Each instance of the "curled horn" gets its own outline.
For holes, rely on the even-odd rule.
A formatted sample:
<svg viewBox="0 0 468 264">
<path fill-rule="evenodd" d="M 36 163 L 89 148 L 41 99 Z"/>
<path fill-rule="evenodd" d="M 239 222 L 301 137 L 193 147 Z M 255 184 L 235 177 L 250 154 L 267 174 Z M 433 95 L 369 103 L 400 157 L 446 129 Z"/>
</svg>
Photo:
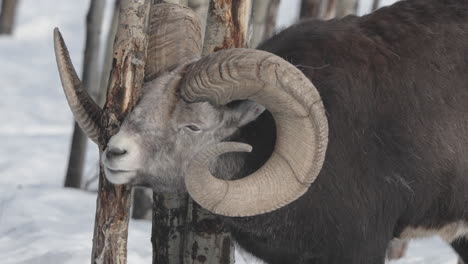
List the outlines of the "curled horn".
<svg viewBox="0 0 468 264">
<path fill-rule="evenodd" d="M 299 70 L 284 60 L 268 52 L 245 49 L 231 49 L 218 52 L 205 57 L 189 66 L 181 87 L 181 96 L 189 102 L 208 101 L 221 106 L 235 100 L 253 100 L 265 106 L 273 115 L 277 129 L 277 135 L 275 148 L 270 158 L 260 169 L 244 178 L 232 181 L 221 180 L 212 176 L 208 169 L 208 164 L 221 154 L 228 152 L 250 151 L 249 145 L 232 142 L 216 144 L 202 151 L 192 160 L 185 183 L 190 194 L 200 205 L 215 213 L 228 216 L 250 216 L 268 212 L 289 204 L 304 194 L 318 175 L 322 167 L 328 142 L 328 124 L 320 95 L 307 77 Z"/>
<path fill-rule="evenodd" d="M 100 121 L 102 113 L 101 109 L 92 99 L 83 87 L 79 78 L 73 66 L 65 43 L 61 34 L 56 27 L 54 30 L 54 47 L 57 65 L 63 88 L 70 108 L 76 121 L 83 131 L 90 139 L 96 143 L 98 143 L 98 139 L 100 132 Z"/>
</svg>

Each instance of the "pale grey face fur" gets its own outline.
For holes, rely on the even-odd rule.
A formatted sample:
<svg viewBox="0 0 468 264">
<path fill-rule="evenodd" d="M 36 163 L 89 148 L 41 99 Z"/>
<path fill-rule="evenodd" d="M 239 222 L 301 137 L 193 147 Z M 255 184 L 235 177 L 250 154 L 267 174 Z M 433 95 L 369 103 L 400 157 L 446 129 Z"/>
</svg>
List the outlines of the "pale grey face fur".
<svg viewBox="0 0 468 264">
<path fill-rule="evenodd" d="M 158 191 L 185 191 L 184 181 L 183 181 L 186 169 L 192 157 L 205 146 L 219 142 L 232 135 L 241 127 L 257 118 L 264 111 L 263 107 L 253 102 L 246 101 L 231 107 L 225 106 L 213 106 L 207 102 L 189 103 L 180 98 L 178 89 L 181 76 L 177 72 L 166 74 L 149 83 L 145 84 L 141 99 L 132 112 L 127 116 L 118 133 L 111 138 L 107 148 L 103 154 L 102 159 L 107 179 L 114 184 L 125 184 L 148 185 Z"/>
</svg>

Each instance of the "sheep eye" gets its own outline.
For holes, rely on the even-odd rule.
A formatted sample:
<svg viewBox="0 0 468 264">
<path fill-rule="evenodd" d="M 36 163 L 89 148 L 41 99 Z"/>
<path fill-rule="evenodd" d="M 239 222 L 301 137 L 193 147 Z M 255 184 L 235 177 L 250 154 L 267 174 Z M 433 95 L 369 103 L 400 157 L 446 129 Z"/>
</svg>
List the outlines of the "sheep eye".
<svg viewBox="0 0 468 264">
<path fill-rule="evenodd" d="M 187 125 L 189 126 L 185 126 L 192 131 L 197 132 L 201 130 L 200 128 L 194 125 Z"/>
</svg>

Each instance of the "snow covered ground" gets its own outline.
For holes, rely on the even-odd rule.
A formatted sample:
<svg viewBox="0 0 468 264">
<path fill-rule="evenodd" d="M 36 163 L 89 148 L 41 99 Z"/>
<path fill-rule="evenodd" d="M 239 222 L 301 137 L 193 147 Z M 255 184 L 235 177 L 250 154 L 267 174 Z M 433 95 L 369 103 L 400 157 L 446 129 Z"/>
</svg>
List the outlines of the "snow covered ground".
<svg viewBox="0 0 468 264">
<path fill-rule="evenodd" d="M 0 100 L 0 180 L 0 263 L 5 264 L 68 264 L 89 263 L 90 259 L 95 208 L 95 194 L 83 191 L 62 188 L 72 126 L 72 118 L 61 89 L 53 55 L 52 31 L 55 26 L 59 26 L 68 44 L 72 58 L 79 72 L 81 68 L 84 30 L 84 20 L 89 1 L 21 0 L 19 7 L 18 19 L 14 37 L 0 37 L 0 89 L 2 93 Z M 438 238 L 411 243 L 407 257 L 392 264 L 456 264 L 456 258 L 451 249 Z M 129 263 L 151 263 L 150 223 L 143 221 L 131 221 L 129 235 Z M 94 174 L 97 161 L 97 148 L 90 142 L 86 173 L 91 176 Z M 283 6 L 279 24 L 284 26 L 294 21 L 294 8 Z M 238 263 L 256 263 L 250 257 L 237 254 Z M 361 12 L 366 12 L 366 6 L 360 6 Z M 289 4 L 294 1 L 282 0 Z"/>
</svg>

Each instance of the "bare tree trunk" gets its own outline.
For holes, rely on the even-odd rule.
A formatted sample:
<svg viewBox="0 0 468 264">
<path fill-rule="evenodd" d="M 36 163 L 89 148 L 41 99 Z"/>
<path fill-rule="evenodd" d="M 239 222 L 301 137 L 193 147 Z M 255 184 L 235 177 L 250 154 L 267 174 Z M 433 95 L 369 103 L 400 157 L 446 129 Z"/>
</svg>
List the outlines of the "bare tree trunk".
<svg viewBox="0 0 468 264">
<path fill-rule="evenodd" d="M 187 222 L 185 238 L 184 255 L 184 263 L 200 264 L 205 263 L 212 263 L 229 264 L 234 263 L 234 248 L 232 239 L 220 219 L 202 208 L 190 199 L 189 200 L 187 209 Z M 208 14 L 207 25 L 202 55 L 206 55 L 216 51 L 224 49 L 246 47 L 248 41 L 247 36 L 251 5 L 250 0 L 234 0 L 230 1 L 222 0 L 211 0 Z"/>
<path fill-rule="evenodd" d="M 265 0 L 261 1 L 253 1 L 251 20 L 252 28 L 252 35 L 250 41 L 250 47 L 257 47 L 260 42 L 269 37 L 273 34 L 276 22 L 277 13 L 279 5 L 280 0 Z"/>
<path fill-rule="evenodd" d="M 347 15 L 356 14 L 358 4 L 359 0 L 340 0 L 342 1 L 338 1 L 336 7 L 336 17 L 339 18 L 347 16 Z"/>
<path fill-rule="evenodd" d="M 371 10 L 372 12 L 378 9 L 380 5 L 381 0 L 380 2 L 380 0 L 375 0 L 373 1 L 372 10 Z"/>
<path fill-rule="evenodd" d="M 184 249 L 185 230 L 187 209 L 187 194 L 179 194 L 163 193 L 165 194 L 154 193 L 153 196 L 153 218 L 152 235 L 151 239 L 153 246 L 153 264 L 176 264 L 189 263 L 184 261 L 183 253 Z"/>
<path fill-rule="evenodd" d="M 248 39 L 248 29 L 251 6 L 251 0 L 211 0 L 208 13 L 207 24 L 202 55 L 206 55 L 219 50 L 237 47 L 247 47 Z"/>
<path fill-rule="evenodd" d="M 109 79 L 109 86 L 106 104 L 104 108 L 101 125 L 102 129 L 99 139 L 100 155 L 102 153 L 110 137 L 118 131 L 121 122 L 136 103 L 143 83 L 146 58 L 147 41 L 146 26 L 149 10 L 149 0 L 122 0 L 119 13 L 119 24 L 114 45 L 113 67 Z M 130 187 L 125 185 L 112 185 L 105 179 L 102 164 L 100 170 L 98 195 L 96 209 L 96 216 L 93 243 L 92 264 L 102 263 L 107 264 L 113 263 L 125 264 L 127 260 L 127 244 L 130 198 Z"/>
<path fill-rule="evenodd" d="M 0 12 L 0 34 L 11 34 L 13 30 L 15 17 L 16 9 L 18 2 L 18 0 L 3 0 Z"/>
<path fill-rule="evenodd" d="M 301 19 L 306 18 L 320 18 L 322 14 L 322 7 L 324 2 L 328 2 L 325 0 L 302 0 L 301 2 L 300 13 L 300 17 Z"/>
<path fill-rule="evenodd" d="M 83 68 L 82 79 L 83 87 L 88 91 L 92 98 L 96 100 L 99 86 L 99 41 L 103 17 L 105 1 L 97 0 L 91 0 L 89 9 L 86 20 L 86 40 L 84 52 Z M 75 121 L 67 172 L 64 186 L 67 187 L 80 188 L 84 166 L 87 138 L 76 122 Z"/>
<path fill-rule="evenodd" d="M 336 15 L 337 1 L 349 1 L 347 0 L 302 0 L 301 4 L 300 19 L 311 18 L 323 19 L 325 20 L 334 18 Z"/>
</svg>

